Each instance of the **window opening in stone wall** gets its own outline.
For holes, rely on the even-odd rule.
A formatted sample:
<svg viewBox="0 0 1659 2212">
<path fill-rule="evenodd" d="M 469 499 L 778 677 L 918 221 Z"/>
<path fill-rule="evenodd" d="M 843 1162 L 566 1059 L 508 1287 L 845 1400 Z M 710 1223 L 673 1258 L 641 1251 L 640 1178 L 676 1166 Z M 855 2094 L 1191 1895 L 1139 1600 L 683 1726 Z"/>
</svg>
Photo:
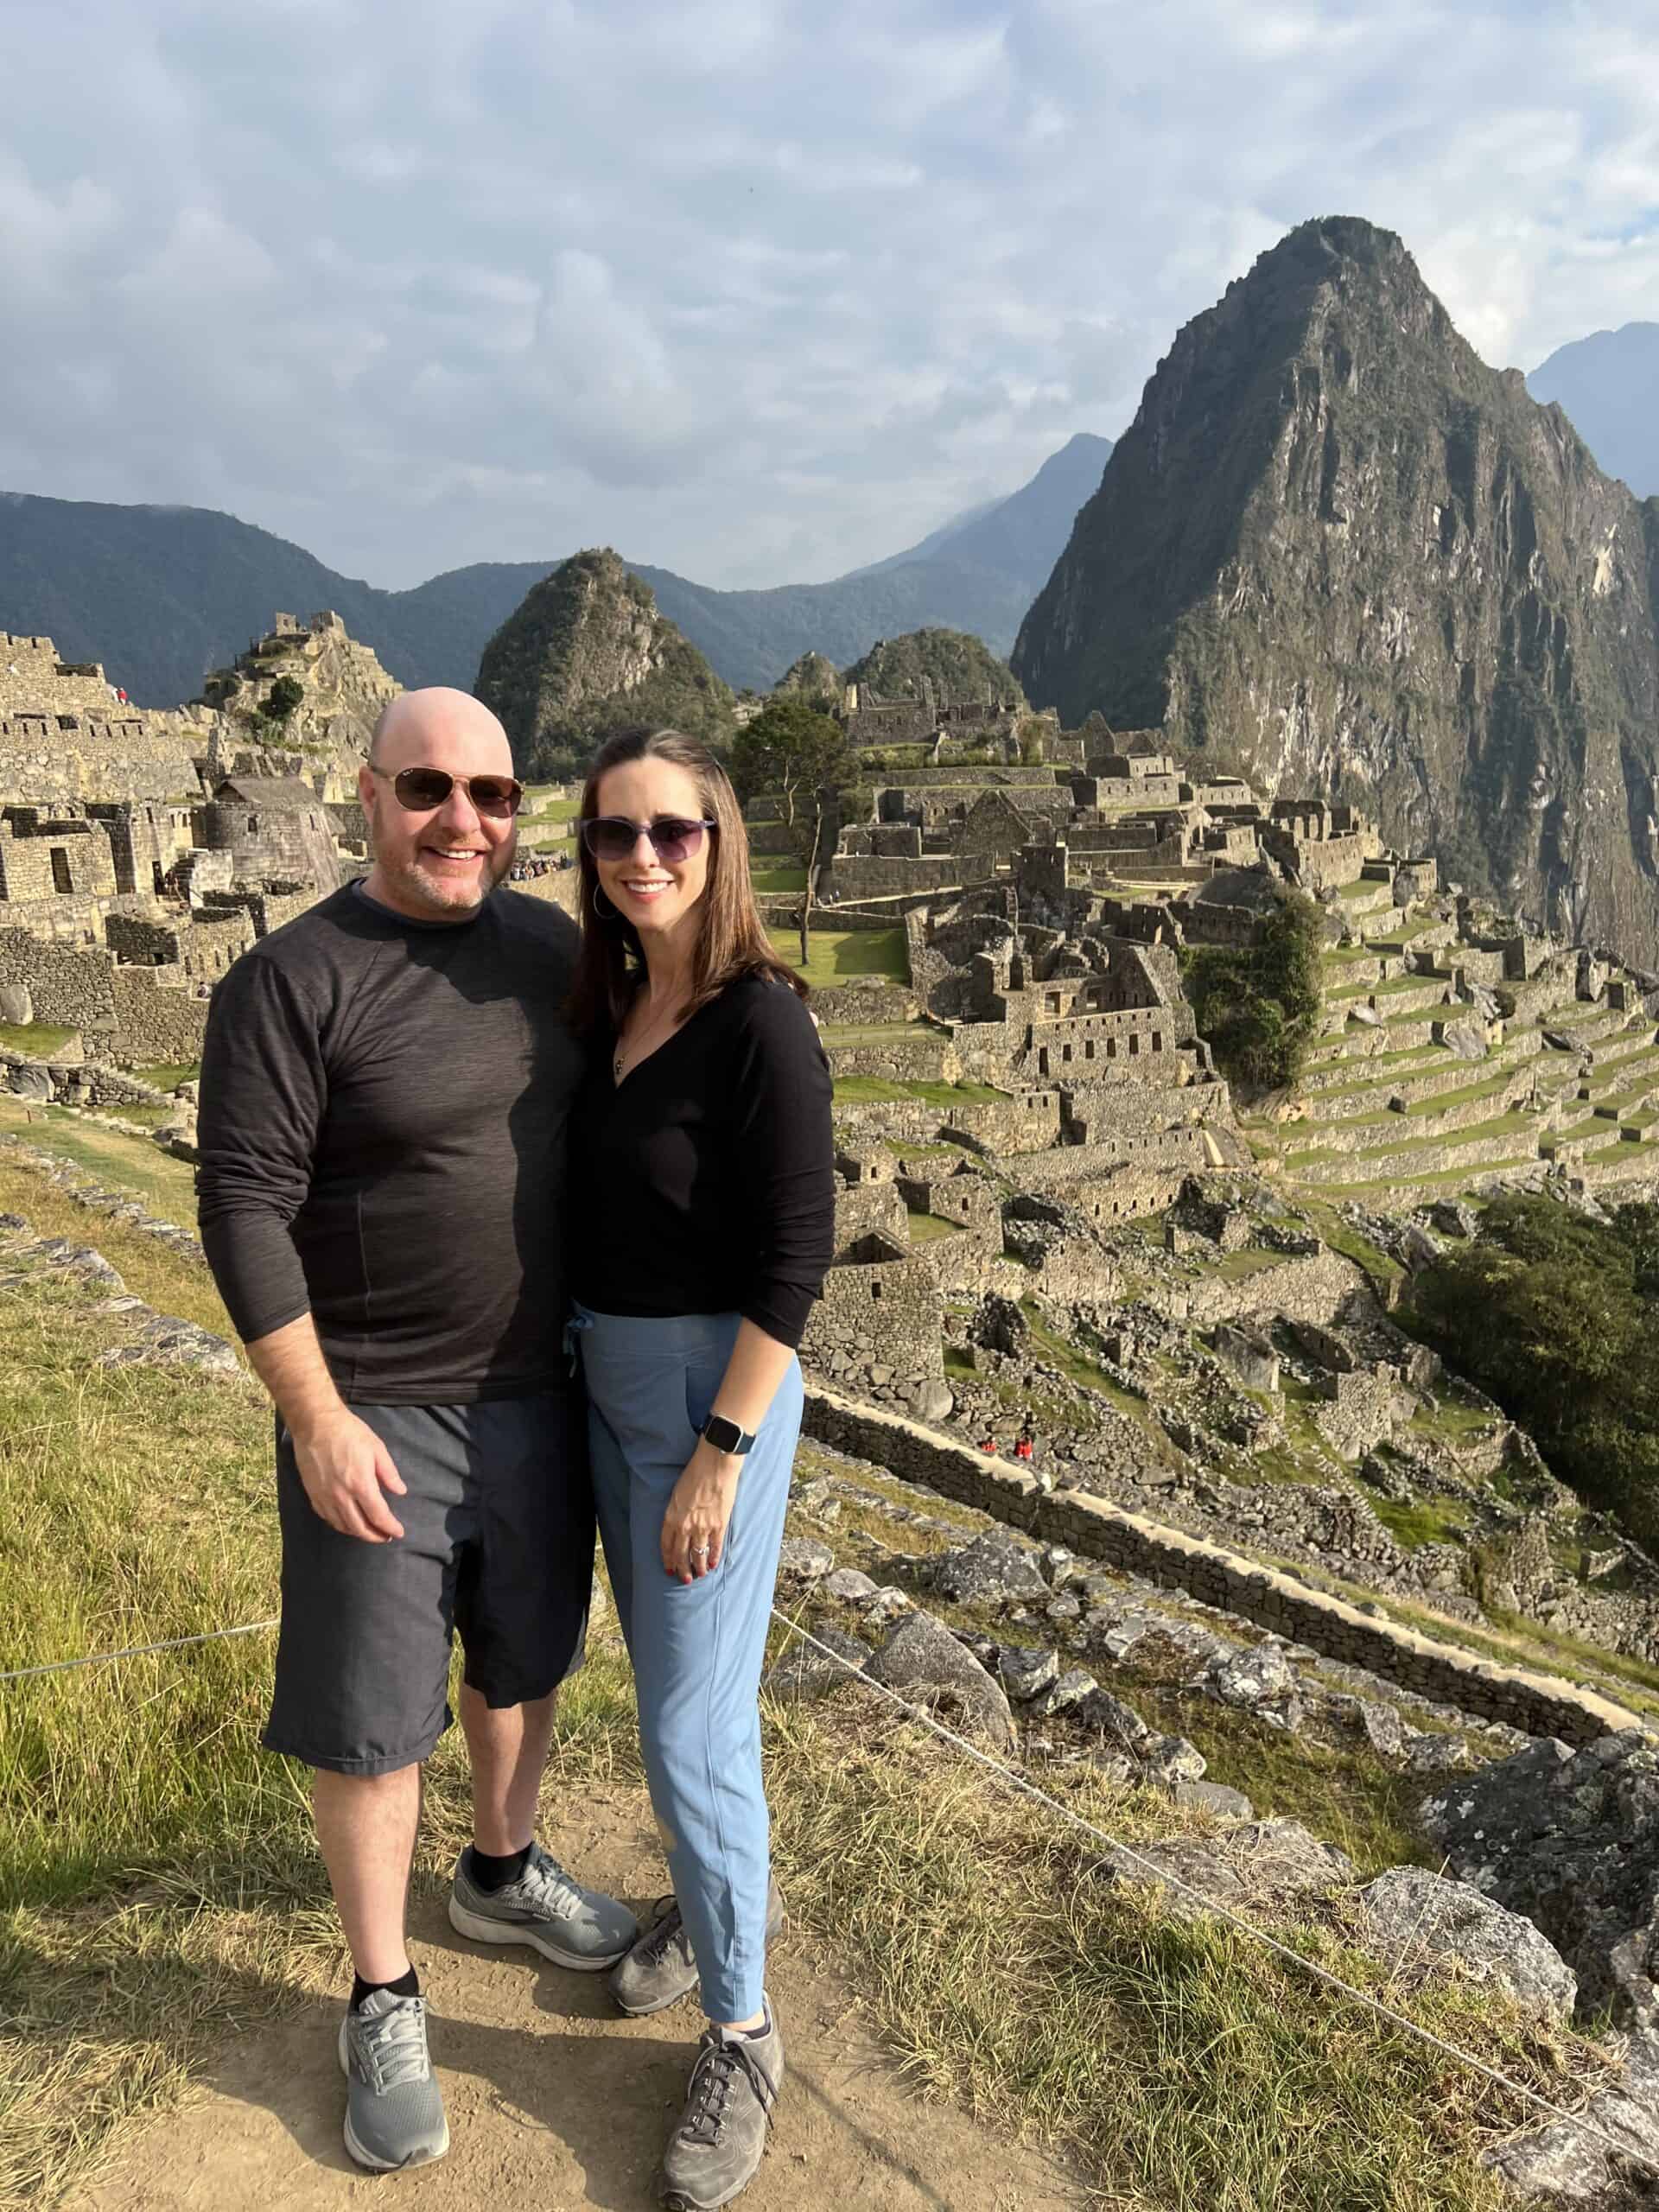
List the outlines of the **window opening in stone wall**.
<svg viewBox="0 0 1659 2212">
<path fill-rule="evenodd" d="M 879 1300 L 881 1295 L 881 1285 L 879 1280 L 871 1281 L 871 1295 L 873 1300 Z"/>
<path fill-rule="evenodd" d="M 66 894 L 72 892 L 73 886 L 68 854 L 66 848 L 51 848 L 51 861 L 54 892 Z"/>
</svg>

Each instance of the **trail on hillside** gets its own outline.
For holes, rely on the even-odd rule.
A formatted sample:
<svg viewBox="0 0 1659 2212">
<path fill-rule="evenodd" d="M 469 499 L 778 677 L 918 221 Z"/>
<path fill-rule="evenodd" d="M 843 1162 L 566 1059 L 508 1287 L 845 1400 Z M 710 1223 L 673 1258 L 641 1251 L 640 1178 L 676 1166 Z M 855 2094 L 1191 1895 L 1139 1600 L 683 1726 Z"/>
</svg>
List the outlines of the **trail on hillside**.
<svg viewBox="0 0 1659 2212">
<path fill-rule="evenodd" d="M 449 2113 L 451 2151 L 440 2163 L 392 2177 L 369 2177 L 353 2166 L 341 2141 L 344 2085 L 334 2050 L 340 2004 L 320 2005 L 234 2044 L 198 2097 L 132 2139 L 70 2203 L 67 2212 L 238 2212 L 243 2206 L 306 2212 L 394 2191 L 400 2206 L 488 2212 L 559 2212 L 585 2205 L 639 2212 L 654 2204 L 660 2148 L 680 2104 L 701 2017 L 691 2001 L 652 2019 L 629 2022 L 612 2012 L 601 1977 L 566 1974 L 524 1950 L 491 1952 L 454 1936 L 440 1897 L 425 1899 L 413 1916 L 412 1949 L 429 2004 L 430 2044 Z M 918 2097 L 861 2023 L 857 2003 L 816 1945 L 791 1928 L 773 1959 L 769 1991 L 785 2028 L 790 2071 L 765 2164 L 741 2203 L 753 2212 L 1067 2212 L 1087 2193 L 1048 2161 L 988 2135 L 956 2109 Z M 597 1789 L 543 1840 L 566 1863 L 641 1905 L 664 1878 L 642 1792 Z"/>
</svg>

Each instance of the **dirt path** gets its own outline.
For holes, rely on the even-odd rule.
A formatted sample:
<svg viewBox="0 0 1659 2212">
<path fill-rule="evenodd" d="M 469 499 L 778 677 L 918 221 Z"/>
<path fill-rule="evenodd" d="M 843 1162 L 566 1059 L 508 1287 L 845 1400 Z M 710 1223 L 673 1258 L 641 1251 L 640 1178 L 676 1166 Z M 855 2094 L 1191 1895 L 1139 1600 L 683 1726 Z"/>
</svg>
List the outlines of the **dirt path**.
<svg viewBox="0 0 1659 2212">
<path fill-rule="evenodd" d="M 334 2048 L 339 2005 L 318 2005 L 238 2045 L 200 2095 L 134 2139 L 70 2212 L 303 2212 L 372 2200 L 433 2212 L 561 2212 L 581 2205 L 649 2212 L 662 2142 L 679 2104 L 700 2017 L 692 2001 L 654 2019 L 631 2023 L 609 2011 L 601 1978 L 564 1974 L 527 1951 L 491 1952 L 454 1936 L 439 1902 L 416 1913 L 413 1948 L 430 2006 L 430 2039 L 451 2125 L 451 2152 L 439 2164 L 396 2177 L 373 2178 L 354 2169 L 340 2142 L 343 2084 Z M 861 2024 L 854 2001 L 807 1938 L 791 1929 L 776 1954 L 769 1984 L 786 2033 L 790 2071 L 766 2161 L 741 2202 L 751 2212 L 1072 2212 L 1084 2194 L 1048 2163 L 989 2137 L 957 2111 L 915 2098 Z M 550 1848 L 591 1878 L 644 1905 L 661 1885 L 661 1863 L 637 1792 L 596 1790 L 583 1815 L 545 1838 Z"/>
</svg>

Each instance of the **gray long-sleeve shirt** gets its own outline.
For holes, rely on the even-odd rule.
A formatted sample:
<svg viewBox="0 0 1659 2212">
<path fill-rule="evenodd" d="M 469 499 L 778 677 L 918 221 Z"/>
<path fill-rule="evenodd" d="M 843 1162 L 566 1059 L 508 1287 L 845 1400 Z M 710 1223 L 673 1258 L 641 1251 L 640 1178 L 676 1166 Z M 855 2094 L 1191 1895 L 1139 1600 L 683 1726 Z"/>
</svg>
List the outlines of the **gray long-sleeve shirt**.
<svg viewBox="0 0 1659 2212">
<path fill-rule="evenodd" d="M 563 1380 L 559 1344 L 565 1308 L 564 1163 L 567 1116 L 585 1058 L 563 1018 L 576 944 L 575 924 L 554 906 L 499 888 L 471 921 L 425 925 L 400 918 L 348 886 L 250 950 L 219 984 L 211 1009 L 201 1077 L 200 1219 L 206 1253 L 236 1328 L 252 1342 L 310 1311 L 340 1395 L 359 1403 L 448 1403 L 534 1393 Z"/>
</svg>

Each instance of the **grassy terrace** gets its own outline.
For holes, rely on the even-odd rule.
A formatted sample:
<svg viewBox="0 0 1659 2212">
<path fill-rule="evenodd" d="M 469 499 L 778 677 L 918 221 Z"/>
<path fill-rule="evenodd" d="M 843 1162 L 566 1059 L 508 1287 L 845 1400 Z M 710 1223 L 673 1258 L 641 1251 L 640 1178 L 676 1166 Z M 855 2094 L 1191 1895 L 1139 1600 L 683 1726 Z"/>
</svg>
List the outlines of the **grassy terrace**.
<svg viewBox="0 0 1659 2212">
<path fill-rule="evenodd" d="M 31 1058 L 46 1061 L 57 1056 L 71 1040 L 79 1038 L 79 1033 L 73 1028 L 38 1023 L 22 1025 L 0 1023 L 0 1047 Z"/>
<path fill-rule="evenodd" d="M 194 1230 L 196 1222 L 193 1168 L 162 1151 L 55 1107 L 35 1108 L 32 1121 L 19 1101 L 0 1093 L 0 1136 L 10 1131 L 25 1138 L 29 1144 L 63 1160 L 111 1188 L 130 1194 L 158 1216 Z M 67 1199 L 55 1198 L 57 1226 L 49 1233 L 70 1236 L 77 1244 L 98 1241 L 93 1233 L 94 1217 Z M 41 1202 L 25 1210 L 31 1220 L 38 1220 Z M 0 1170 L 5 1167 L 6 1154 L 0 1149 Z"/>
<path fill-rule="evenodd" d="M 1535 1164 L 1536 1154 L 1528 1153 L 1436 1171 L 1386 1176 L 1366 1180 L 1320 1182 L 1319 1188 L 1325 1196 L 1338 1199 L 1351 1198 L 1363 1202 L 1374 1200 L 1381 1194 L 1408 1188 L 1412 1191 L 1462 1189 L 1473 1179 L 1524 1168 Z"/>
<path fill-rule="evenodd" d="M 803 973 L 809 984 L 823 988 L 869 976 L 904 983 L 909 981 L 906 943 L 904 930 L 842 931 L 813 928 L 810 936 L 810 958 Z M 774 927 L 768 933 L 774 950 L 791 966 L 799 968 L 799 931 Z"/>
<path fill-rule="evenodd" d="M 1363 981 L 1328 989 L 1325 994 L 1327 1002 L 1338 1004 L 1351 1001 L 1364 1001 L 1369 998 L 1385 998 L 1412 993 L 1444 992 L 1447 986 L 1446 979 L 1414 974 L 1407 974 L 1373 982 Z"/>
<path fill-rule="evenodd" d="M 1404 1138 L 1394 1142 L 1349 1151 L 1319 1147 L 1285 1154 L 1283 1165 L 1291 1169 L 1349 1160 L 1357 1164 L 1400 1154 L 1445 1148 L 1541 1129 L 1538 1116 L 1516 1112 L 1459 1128 Z M 1403 1122 L 1405 1116 L 1386 1116 L 1382 1119 L 1391 1122 Z"/>
<path fill-rule="evenodd" d="M 173 1091 L 185 1082 L 198 1080 L 200 1070 L 199 1063 L 162 1063 L 137 1066 L 132 1071 L 137 1079 L 162 1090 Z"/>
<path fill-rule="evenodd" d="M 806 887 L 806 870 L 800 867 L 779 866 L 761 866 L 752 869 L 752 884 L 756 892 L 766 893 L 792 893 L 803 892 Z"/>
</svg>

